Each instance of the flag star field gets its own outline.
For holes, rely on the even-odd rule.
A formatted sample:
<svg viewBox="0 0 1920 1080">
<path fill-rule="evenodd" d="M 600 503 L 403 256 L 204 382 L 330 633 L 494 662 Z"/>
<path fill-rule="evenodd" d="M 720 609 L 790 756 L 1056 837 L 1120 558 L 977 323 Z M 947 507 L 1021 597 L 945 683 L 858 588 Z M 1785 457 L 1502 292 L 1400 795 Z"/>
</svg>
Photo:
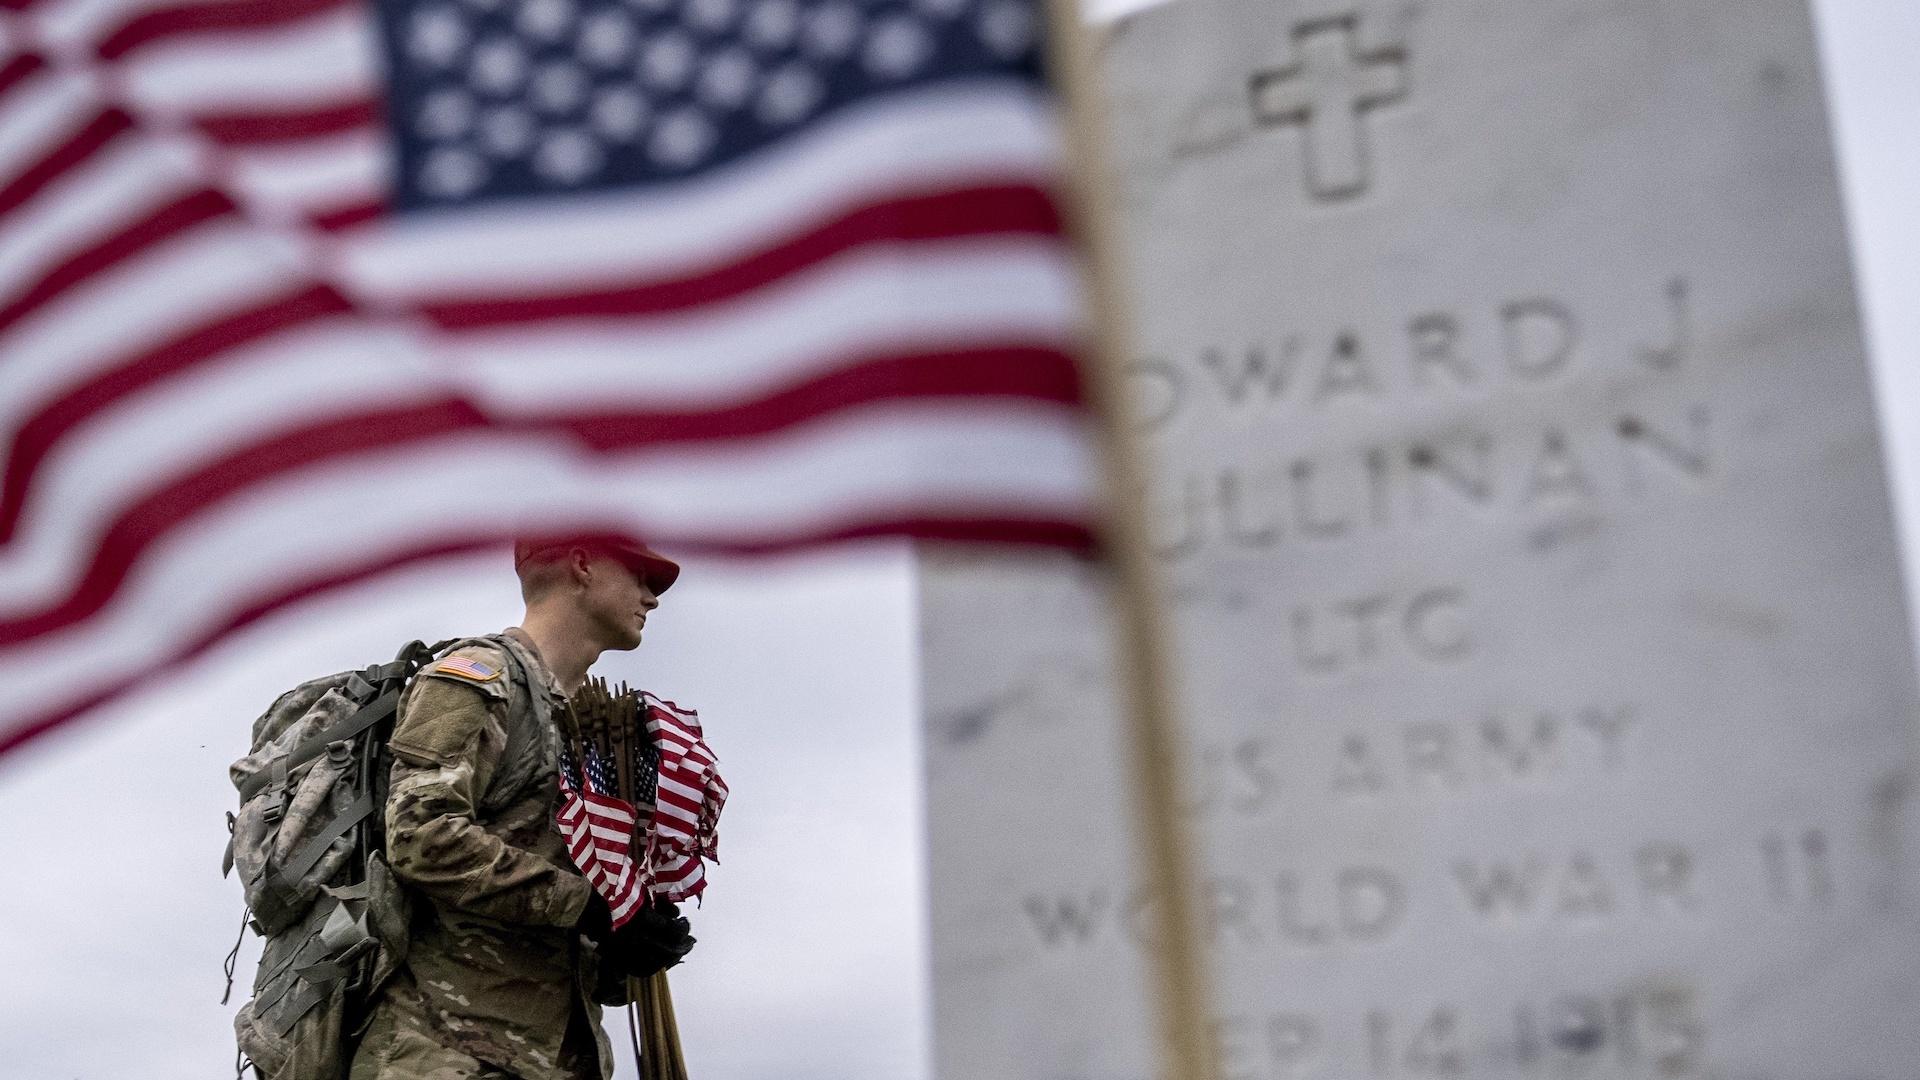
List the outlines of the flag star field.
<svg viewBox="0 0 1920 1080">
<path fill-rule="evenodd" d="M 397 204 L 404 208 L 669 180 L 731 161 L 853 102 L 896 89 L 993 71 L 1039 78 L 1035 11 L 1017 0 L 839 0 L 807 5 L 795 0 L 632 0 L 587 6 L 572 0 L 428 0 L 380 5 L 390 80 L 388 105 L 398 146 Z"/>
</svg>

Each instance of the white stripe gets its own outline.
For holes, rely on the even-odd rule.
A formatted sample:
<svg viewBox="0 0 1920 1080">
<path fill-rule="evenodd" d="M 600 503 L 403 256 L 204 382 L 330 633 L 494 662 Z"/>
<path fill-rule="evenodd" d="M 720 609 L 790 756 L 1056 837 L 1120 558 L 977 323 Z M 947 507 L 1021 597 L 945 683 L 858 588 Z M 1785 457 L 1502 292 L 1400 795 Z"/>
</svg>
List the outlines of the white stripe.
<svg viewBox="0 0 1920 1080">
<path fill-rule="evenodd" d="M 690 827 L 697 827 L 699 820 L 699 808 L 704 801 L 698 796 L 681 795 L 680 797 L 693 803 L 696 809 L 688 809 L 663 799 L 658 805 L 657 816 L 664 816 L 674 818 L 686 823 Z"/>
<path fill-rule="evenodd" d="M 50 44 L 79 53 L 89 59 L 94 55 L 95 45 L 114 29 L 142 10 L 161 6 L 162 0 L 65 0 L 65 2 L 37 5 L 28 15 Z"/>
<path fill-rule="evenodd" d="M 361 131 L 320 139 L 304 140 L 291 146 L 238 149 L 228 155 L 233 168 L 233 185 L 242 200 L 267 221 L 286 224 L 320 213 L 384 197 L 391 158 L 386 140 L 376 133 Z"/>
<path fill-rule="evenodd" d="M 361 410 L 377 405 L 394 406 L 436 395 L 430 369 L 415 361 L 396 336 L 346 319 L 333 318 L 278 335 L 143 394 L 56 445 L 31 487 L 20 530 L 11 544 L 0 549 L 0 578 L 23 590 L 37 582 L 44 596 L 58 590 L 60 581 L 74 573 L 88 534 L 166 478 L 177 476 L 230 448 L 282 431 L 300 417 Z"/>
<path fill-rule="evenodd" d="M 660 786 L 665 790 L 699 804 L 704 795 L 700 790 L 677 782 L 664 775 L 660 779 Z M 665 803 L 662 808 L 665 811 L 674 813 L 678 816 L 686 816 L 686 812 Z"/>
<path fill-rule="evenodd" d="M 960 348 L 1014 341 L 1071 348 L 1078 316 L 1075 272 L 1068 253 L 1052 241 L 1025 237 L 920 243 L 897 251 L 870 250 L 829 262 L 728 302 L 669 316 L 560 324 L 548 320 L 527 329 L 510 328 L 454 337 L 447 345 L 476 389 L 498 408 L 535 410 L 606 402 L 649 403 L 685 408 L 731 399 L 818 373 L 823 361 L 841 361 L 851 349 L 879 356 L 889 349 Z"/>
<path fill-rule="evenodd" d="M 243 43 L 223 34 L 213 38 L 198 36 L 140 50 L 120 69 L 132 98 L 143 110 L 200 112 L 282 106 L 311 107 L 377 91 L 381 83 L 378 43 L 365 9 L 355 4 L 270 34 L 250 33 Z"/>
<path fill-rule="evenodd" d="M 102 103 L 91 78 L 82 73 L 43 70 L 29 83 L 23 84 L 7 95 L 0 111 L 0 183 L 8 182 L 74 135 L 82 125 L 94 118 Z"/>
<path fill-rule="evenodd" d="M 0 229 L 0 289 L 10 296 L 32 272 L 76 249 L 88 247 L 175 197 L 203 186 L 196 178 L 192 154 L 178 145 L 147 139 L 117 141 L 94 159 L 70 171 L 46 191 L 30 210 L 12 215 Z"/>
<path fill-rule="evenodd" d="M 135 351 L 173 337 L 186 328 L 275 295 L 303 278 L 293 252 L 243 224 L 222 222 L 195 230 L 87 282 L 8 334 L 6 365 L 0 365 L 0 430 L 10 429 L 22 416 L 58 393 L 91 377 Z"/>
<path fill-rule="evenodd" d="M 616 920 L 625 919 L 641 899 L 641 893 L 639 889 L 623 886 L 623 890 L 617 894 L 625 897 L 619 903 L 611 908 L 612 917 Z"/>
<path fill-rule="evenodd" d="M 703 880 L 705 876 L 703 863 L 695 862 L 690 870 L 682 875 L 662 875 L 663 883 L 669 888 L 656 890 L 670 895 L 675 894 L 686 895 L 691 888 Z"/>
<path fill-rule="evenodd" d="M 582 461 L 565 446 L 491 436 L 443 440 L 372 462 L 341 461 L 236 499 L 167 538 L 131 578 L 114 603 L 95 619 L 0 652 L 0 684 L 9 686 L 6 709 L 27 711 L 68 698 L 108 673 L 135 670 L 203 631 L 234 602 L 431 536 L 523 528 L 535 521 L 555 528 L 622 526 L 671 546 L 675 537 L 749 541 L 774 533 L 804 532 L 906 508 L 964 508 L 969 513 L 1038 513 L 1091 521 L 1094 469 L 1083 420 L 1060 410 L 981 403 L 964 406 L 874 408 L 771 438 Z M 18 613 L 24 592 L 11 574 L 0 576 L 0 612 Z M 486 478 L 482 489 L 447 477 Z"/>
<path fill-rule="evenodd" d="M 671 739 L 683 746 L 682 753 L 691 753 L 697 750 L 701 744 L 701 738 L 698 734 L 677 725 L 669 726 L 663 725 L 657 733 L 661 739 Z"/>
<path fill-rule="evenodd" d="M 632 193 L 614 192 L 516 205 L 511 216 L 486 209 L 413 215 L 355 235 L 343 252 L 348 278 L 373 296 L 492 295 L 505 289 L 566 287 L 618 276 L 654 277 L 736 255 L 815 223 L 819 215 L 913 187 L 949 188 L 978 178 L 1051 180 L 1058 173 L 1058 147 L 1049 103 L 1024 81 L 997 80 L 903 93 L 854 108 L 785 143 L 679 184 Z"/>
</svg>

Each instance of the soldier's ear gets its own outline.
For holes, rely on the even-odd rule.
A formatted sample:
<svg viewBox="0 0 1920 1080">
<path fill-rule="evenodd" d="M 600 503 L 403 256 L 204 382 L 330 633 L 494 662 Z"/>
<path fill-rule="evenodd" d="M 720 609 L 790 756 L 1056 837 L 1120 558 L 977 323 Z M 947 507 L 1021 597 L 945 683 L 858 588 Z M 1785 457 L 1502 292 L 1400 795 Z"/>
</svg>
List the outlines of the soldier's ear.
<svg viewBox="0 0 1920 1080">
<path fill-rule="evenodd" d="M 593 576 L 593 554 L 581 547 L 573 547 L 566 553 L 570 580 L 577 586 L 583 589 L 589 585 Z"/>
</svg>

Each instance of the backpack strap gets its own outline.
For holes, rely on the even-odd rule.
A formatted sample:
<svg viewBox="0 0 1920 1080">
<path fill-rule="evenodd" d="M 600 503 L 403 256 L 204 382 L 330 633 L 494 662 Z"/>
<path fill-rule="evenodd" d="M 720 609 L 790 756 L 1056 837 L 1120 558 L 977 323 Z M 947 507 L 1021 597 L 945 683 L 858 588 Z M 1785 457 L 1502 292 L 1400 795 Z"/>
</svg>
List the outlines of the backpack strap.
<svg viewBox="0 0 1920 1080">
<path fill-rule="evenodd" d="M 298 883 L 318 864 L 335 842 L 368 816 L 373 811 L 373 802 L 370 792 L 362 791 L 350 804 L 328 822 L 327 826 L 306 842 L 292 858 L 272 875 L 271 886 L 289 896 L 294 895 Z"/>
<path fill-rule="evenodd" d="M 502 761 L 517 762 L 528 753 L 531 743 L 544 737 L 543 727 L 551 726 L 550 710 L 547 705 L 543 688 L 536 685 L 522 652 L 525 647 L 504 632 L 455 642 L 454 647 L 470 643 L 483 643 L 499 649 L 507 655 L 509 680 L 529 696 L 531 722 L 515 725 L 506 732 L 506 743 L 502 750 Z M 503 785 L 533 778 L 513 776 L 509 769 L 495 775 L 487 790 L 480 795 L 481 806 L 496 810 L 505 802 L 517 797 L 525 785 L 509 791 Z"/>
<path fill-rule="evenodd" d="M 399 701 L 400 691 L 396 688 L 385 692 L 344 719 L 298 744 L 268 772 L 256 775 L 239 788 L 240 800 L 243 804 L 271 786 L 285 783 L 287 773 L 318 756 L 332 743 L 352 739 L 383 719 L 393 714 Z"/>
</svg>

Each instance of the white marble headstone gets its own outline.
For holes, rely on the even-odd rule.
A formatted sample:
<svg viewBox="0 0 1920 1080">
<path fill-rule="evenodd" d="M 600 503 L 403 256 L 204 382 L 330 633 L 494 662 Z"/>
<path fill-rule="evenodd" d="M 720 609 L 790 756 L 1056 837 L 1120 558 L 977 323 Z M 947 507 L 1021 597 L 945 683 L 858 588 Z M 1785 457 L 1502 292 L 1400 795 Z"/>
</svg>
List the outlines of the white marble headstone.
<svg viewBox="0 0 1920 1080">
<path fill-rule="evenodd" d="M 1920 1075 L 1920 851 L 1911 829 L 1916 701 L 1912 651 L 1806 0 L 1483 0 L 1390 4 L 1290 0 L 1180 0 L 1112 27 L 1103 58 L 1114 92 L 1139 351 L 1129 372 L 1160 480 L 1151 500 L 1188 721 L 1222 1080 L 1697 1078 L 1701 1080 L 1913 1080 Z M 939 1076 L 944 1080 L 1105 1080 L 1150 1074 L 1137 899 L 1111 676 L 1096 585 L 1069 561 L 942 556 L 926 563 L 923 600 Z"/>
</svg>

